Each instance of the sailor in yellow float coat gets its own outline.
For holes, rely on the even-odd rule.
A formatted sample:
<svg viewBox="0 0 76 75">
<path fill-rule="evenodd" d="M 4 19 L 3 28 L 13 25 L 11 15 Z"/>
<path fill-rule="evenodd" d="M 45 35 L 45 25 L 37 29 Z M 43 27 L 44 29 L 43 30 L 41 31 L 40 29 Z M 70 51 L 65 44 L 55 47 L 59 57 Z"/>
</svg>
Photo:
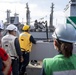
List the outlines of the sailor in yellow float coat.
<svg viewBox="0 0 76 75">
<path fill-rule="evenodd" d="M 28 65 L 29 61 L 29 54 L 31 51 L 32 45 L 33 44 L 31 43 L 36 44 L 36 42 L 33 37 L 29 32 L 30 26 L 28 25 L 24 25 L 22 29 L 24 32 L 22 32 L 19 36 L 19 41 L 22 53 L 23 53 L 24 62 L 22 63 L 22 67 L 20 67 L 20 75 L 23 75 L 26 70 L 26 66 Z"/>
<path fill-rule="evenodd" d="M 31 51 L 32 43 L 31 41 L 30 43 L 30 39 L 29 41 L 31 34 L 30 34 L 26 32 L 22 32 L 24 33 L 20 34 L 19 41 L 20 39 L 20 43 L 21 51 L 25 51 L 30 52 Z"/>
</svg>

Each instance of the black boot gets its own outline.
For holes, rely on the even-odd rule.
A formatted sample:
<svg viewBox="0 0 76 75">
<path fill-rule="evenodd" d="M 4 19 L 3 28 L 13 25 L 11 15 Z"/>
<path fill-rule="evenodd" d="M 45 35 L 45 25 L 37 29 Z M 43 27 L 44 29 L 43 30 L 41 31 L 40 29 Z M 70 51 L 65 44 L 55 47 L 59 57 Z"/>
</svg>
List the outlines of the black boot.
<svg viewBox="0 0 76 75">
<path fill-rule="evenodd" d="M 24 73 L 22 72 L 20 72 L 19 75 L 24 75 Z"/>
<path fill-rule="evenodd" d="M 27 75 L 27 72 L 25 72 L 24 75 Z"/>
</svg>

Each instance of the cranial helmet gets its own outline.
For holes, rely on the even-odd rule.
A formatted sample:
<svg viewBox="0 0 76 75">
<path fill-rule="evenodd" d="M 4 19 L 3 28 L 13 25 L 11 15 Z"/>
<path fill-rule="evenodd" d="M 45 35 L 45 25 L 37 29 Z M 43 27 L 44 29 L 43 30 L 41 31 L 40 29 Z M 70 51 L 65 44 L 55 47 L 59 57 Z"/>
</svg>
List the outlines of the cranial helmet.
<svg viewBox="0 0 76 75">
<path fill-rule="evenodd" d="M 52 36 L 53 38 L 58 39 L 62 41 L 73 43 L 75 43 L 76 41 L 76 27 L 71 24 L 67 24 L 65 25 L 61 25 L 56 28 Z"/>
<path fill-rule="evenodd" d="M 23 30 L 29 30 L 30 26 L 28 25 L 24 25 L 22 29 Z"/>
<path fill-rule="evenodd" d="M 11 24 L 7 26 L 6 30 L 10 30 L 17 31 L 17 27 L 15 25 Z"/>
</svg>

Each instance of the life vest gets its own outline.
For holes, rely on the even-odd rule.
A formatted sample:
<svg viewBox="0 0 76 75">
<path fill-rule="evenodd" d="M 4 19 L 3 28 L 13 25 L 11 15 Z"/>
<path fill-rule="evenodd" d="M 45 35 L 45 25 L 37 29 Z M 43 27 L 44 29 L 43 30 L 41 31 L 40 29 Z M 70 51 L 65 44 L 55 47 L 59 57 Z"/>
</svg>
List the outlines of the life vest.
<svg viewBox="0 0 76 75">
<path fill-rule="evenodd" d="M 13 56 L 18 57 L 15 47 L 14 42 L 16 38 L 15 36 L 8 34 L 2 38 L 2 46 L 11 57 L 12 60 L 13 58 Z"/>
<path fill-rule="evenodd" d="M 47 75 L 53 75 L 53 71 L 54 72 L 58 71 L 56 72 L 61 71 L 72 70 L 76 70 L 76 54 L 74 54 L 69 58 L 65 58 L 64 55 L 59 54 L 59 55 L 54 56 L 56 57 L 50 58 L 45 58 L 43 61 L 43 66 L 44 64 L 43 68 L 44 66 L 44 70 L 46 74 Z"/>
<path fill-rule="evenodd" d="M 21 51 L 24 51 L 31 52 L 32 42 L 30 42 L 30 36 L 32 35 L 26 32 L 22 32 L 24 33 L 21 33 L 19 37 L 19 41 L 21 49 Z"/>
</svg>

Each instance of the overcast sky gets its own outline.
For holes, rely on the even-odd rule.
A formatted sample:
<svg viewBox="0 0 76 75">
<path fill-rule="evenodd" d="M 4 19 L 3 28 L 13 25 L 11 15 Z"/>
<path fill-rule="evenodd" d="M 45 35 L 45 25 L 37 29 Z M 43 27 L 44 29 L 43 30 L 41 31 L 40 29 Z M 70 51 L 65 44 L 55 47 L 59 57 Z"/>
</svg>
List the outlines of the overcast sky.
<svg viewBox="0 0 76 75">
<path fill-rule="evenodd" d="M 51 13 L 51 9 L 50 6 L 51 8 L 51 3 L 54 3 L 54 22 L 53 20 L 54 24 L 55 25 L 59 23 L 62 23 L 63 25 L 64 21 L 64 9 L 68 3 L 70 1 L 68 0 L 0 0 L 0 20 L 6 21 L 6 13 L 7 9 L 11 11 L 10 15 L 11 15 L 12 17 L 15 12 L 19 14 L 19 18 L 20 22 L 23 22 L 21 21 L 26 22 L 26 7 L 25 9 L 27 1 L 30 9 L 31 22 L 32 21 L 36 20 L 34 19 L 40 20 L 40 18 L 44 17 L 43 21 L 44 20 L 47 20 L 49 17 L 50 11 Z"/>
</svg>

